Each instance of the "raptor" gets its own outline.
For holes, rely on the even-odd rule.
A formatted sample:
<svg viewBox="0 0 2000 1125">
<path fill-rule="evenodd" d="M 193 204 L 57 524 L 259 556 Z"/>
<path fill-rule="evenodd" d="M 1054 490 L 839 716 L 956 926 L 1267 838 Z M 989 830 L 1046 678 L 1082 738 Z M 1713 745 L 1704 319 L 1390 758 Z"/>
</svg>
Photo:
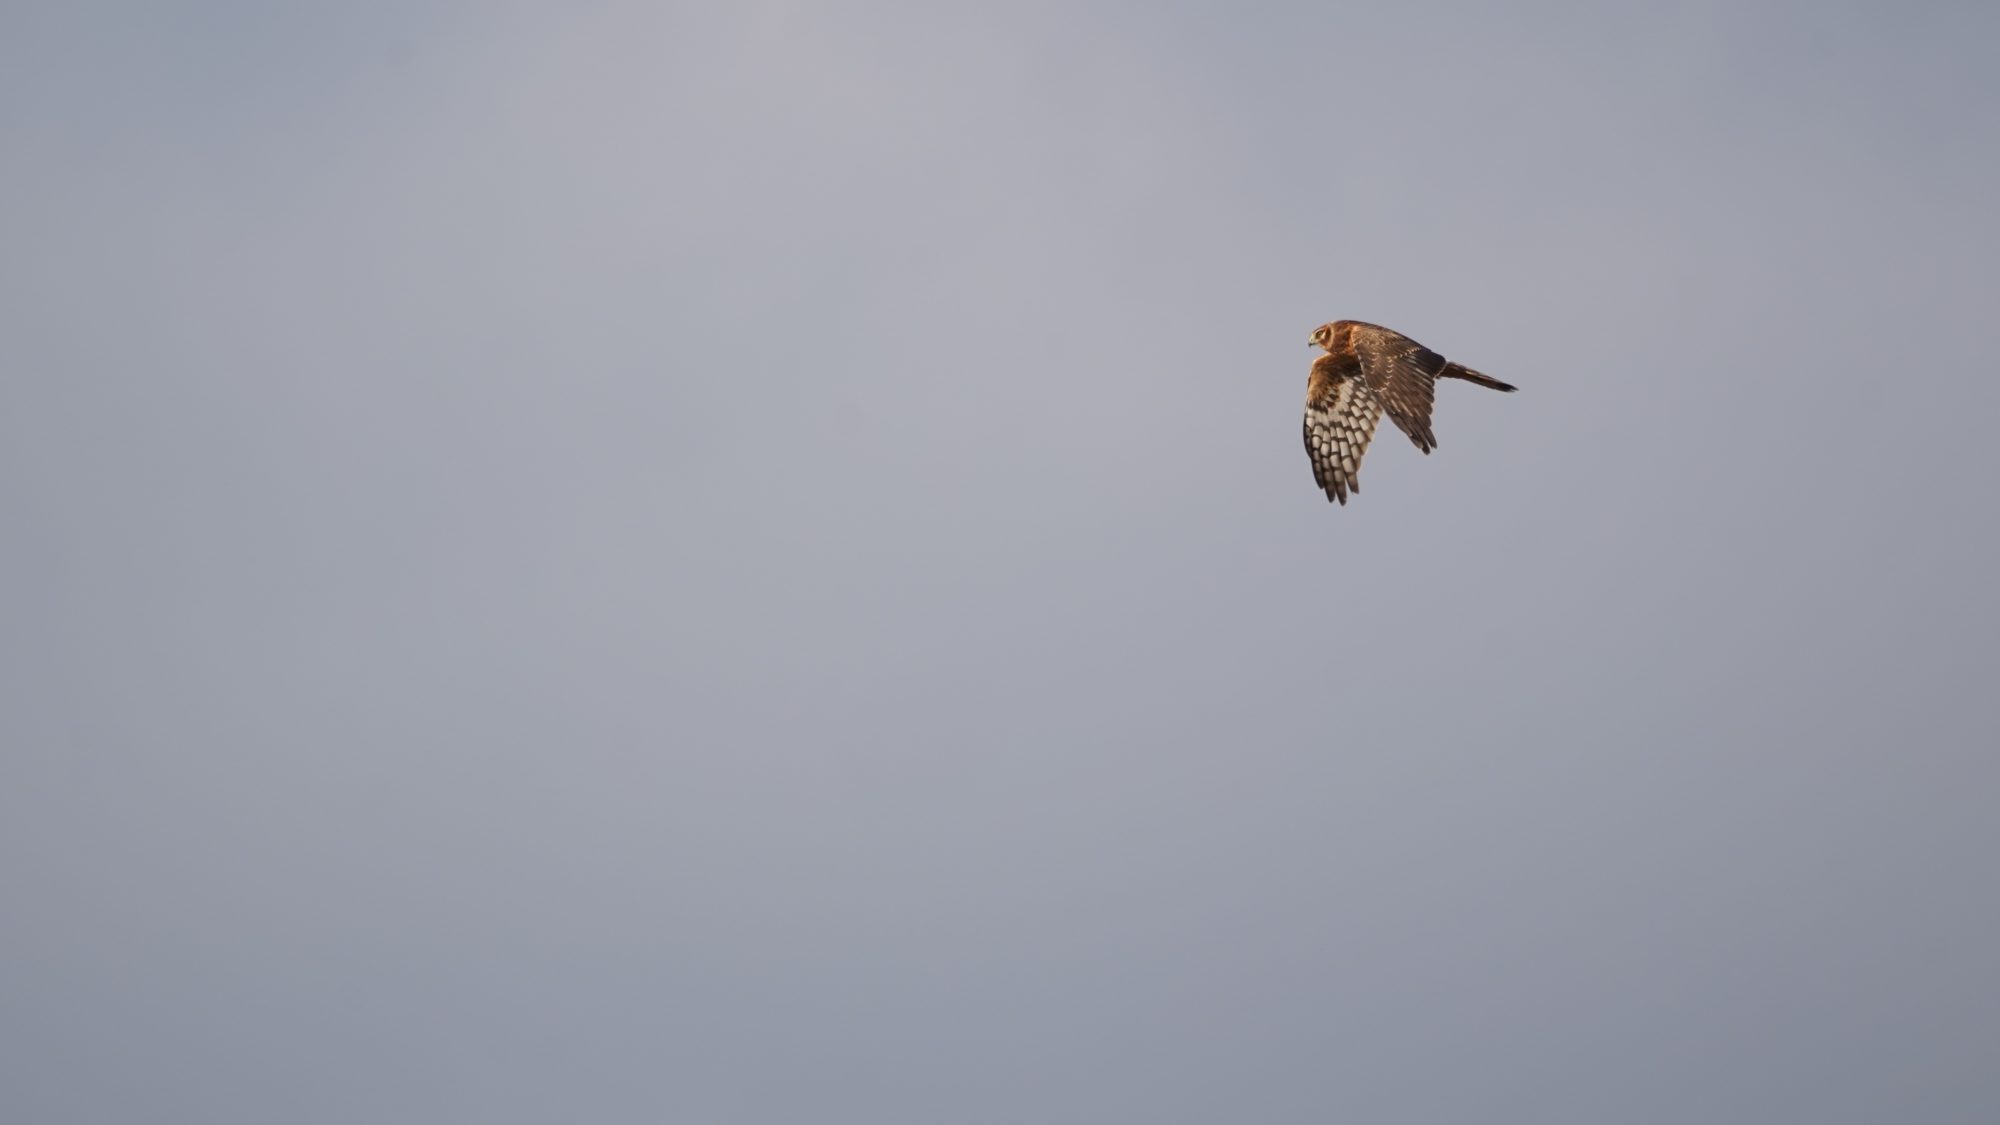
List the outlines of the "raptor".
<svg viewBox="0 0 2000 1125">
<path fill-rule="evenodd" d="M 1435 384 L 1440 379 L 1457 379 L 1507 393 L 1518 388 L 1447 359 L 1398 332 L 1366 322 L 1342 320 L 1321 325 L 1311 336 L 1311 344 L 1326 351 L 1311 365 L 1304 419 L 1304 440 L 1316 481 L 1329 500 L 1345 504 L 1350 493 L 1359 493 L 1358 469 L 1381 417 L 1385 414 L 1426 455 L 1438 445 L 1431 424 Z"/>
</svg>

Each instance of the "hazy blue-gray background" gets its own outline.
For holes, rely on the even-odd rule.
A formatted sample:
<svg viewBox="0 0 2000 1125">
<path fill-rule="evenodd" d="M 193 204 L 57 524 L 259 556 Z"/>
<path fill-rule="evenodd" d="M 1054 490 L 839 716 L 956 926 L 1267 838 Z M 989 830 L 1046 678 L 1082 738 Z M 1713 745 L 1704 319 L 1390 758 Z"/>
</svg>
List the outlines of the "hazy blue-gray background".
<svg viewBox="0 0 2000 1125">
<path fill-rule="evenodd" d="M 9 1122 L 1990 1122 L 2000 1118 L 2000 852 L 1994 327 L 2000 300 L 2000 19 L 1991 5 L 1489 5 L 287 4 L 9 4 L 0 36 L 0 1117 Z M 1387 322 L 1524 390 L 1443 386 L 1432 458 L 1386 430 L 1345 510 L 1317 496 L 1297 434 L 1311 327 L 1340 315 Z"/>
</svg>

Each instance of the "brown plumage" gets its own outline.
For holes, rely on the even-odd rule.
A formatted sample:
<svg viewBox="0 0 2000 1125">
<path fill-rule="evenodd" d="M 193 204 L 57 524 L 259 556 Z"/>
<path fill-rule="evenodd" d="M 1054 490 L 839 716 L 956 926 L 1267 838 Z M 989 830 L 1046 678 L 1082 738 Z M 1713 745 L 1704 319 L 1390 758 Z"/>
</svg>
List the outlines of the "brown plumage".
<svg viewBox="0 0 2000 1125">
<path fill-rule="evenodd" d="M 1311 344 L 1327 351 L 1313 363 L 1309 376 L 1303 436 L 1317 483 L 1330 500 L 1345 504 L 1349 493 L 1358 493 L 1358 467 L 1383 413 L 1426 454 L 1438 446 L 1431 424 L 1435 382 L 1440 378 L 1455 378 L 1507 393 L 1518 388 L 1448 360 L 1405 336 L 1374 324 L 1343 320 L 1322 325 L 1311 337 Z"/>
</svg>

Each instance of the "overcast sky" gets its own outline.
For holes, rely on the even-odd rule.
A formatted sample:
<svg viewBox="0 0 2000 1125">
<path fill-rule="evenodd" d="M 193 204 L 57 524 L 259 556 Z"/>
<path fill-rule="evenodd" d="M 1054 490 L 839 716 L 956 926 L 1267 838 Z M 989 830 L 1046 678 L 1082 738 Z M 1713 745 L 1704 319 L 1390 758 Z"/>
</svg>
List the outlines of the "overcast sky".
<svg viewBox="0 0 2000 1125">
<path fill-rule="evenodd" d="M 1365 5 L 194 3 L 9 4 L 0 25 L 0 1109 L 6 1122 L 1381 1123 L 1991 1122 L 2000 1118 L 2000 777 L 1996 314 L 2000 307 L 2000 10 L 1989 4 Z M 1312 327 L 1340 316 L 1381 321 L 1522 390 L 1442 385 L 1431 457 L 1385 426 L 1345 509 L 1316 492 L 1298 431 Z"/>
</svg>

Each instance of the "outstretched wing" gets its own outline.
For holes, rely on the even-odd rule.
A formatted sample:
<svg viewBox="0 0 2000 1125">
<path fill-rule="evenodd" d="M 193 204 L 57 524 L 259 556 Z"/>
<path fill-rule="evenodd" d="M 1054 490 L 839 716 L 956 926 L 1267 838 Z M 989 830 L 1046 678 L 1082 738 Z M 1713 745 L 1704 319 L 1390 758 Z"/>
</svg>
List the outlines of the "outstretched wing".
<svg viewBox="0 0 2000 1125">
<path fill-rule="evenodd" d="M 1431 425 L 1435 381 L 1447 365 L 1445 358 L 1395 331 L 1355 321 L 1352 334 L 1352 345 L 1361 365 L 1364 380 L 1381 400 L 1388 416 L 1424 453 L 1429 453 L 1437 444 Z"/>
<path fill-rule="evenodd" d="M 1358 469 L 1384 408 L 1382 402 L 1366 383 L 1350 359 L 1344 364 L 1334 355 L 1321 356 L 1314 364 L 1309 379 L 1304 421 L 1304 440 L 1316 481 L 1329 499 L 1345 504 L 1349 492 L 1358 493 Z"/>
</svg>

